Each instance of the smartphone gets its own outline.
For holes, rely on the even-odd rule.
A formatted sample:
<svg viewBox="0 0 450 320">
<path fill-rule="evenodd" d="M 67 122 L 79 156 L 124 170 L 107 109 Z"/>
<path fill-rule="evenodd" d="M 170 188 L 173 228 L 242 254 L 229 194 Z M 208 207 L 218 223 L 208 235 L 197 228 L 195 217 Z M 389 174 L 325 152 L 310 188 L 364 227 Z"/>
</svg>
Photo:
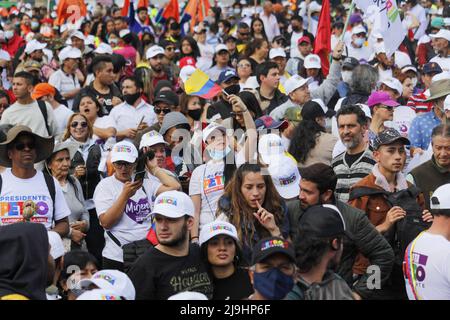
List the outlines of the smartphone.
<svg viewBox="0 0 450 320">
<path fill-rule="evenodd" d="M 227 90 L 223 89 L 222 88 L 222 92 L 228 97 L 231 95 L 225 91 Z"/>
<path fill-rule="evenodd" d="M 143 181 L 142 180 L 144 179 L 146 171 L 145 170 L 143 171 L 136 172 L 135 176 L 134 177 L 134 182 L 138 181 L 139 180 Z"/>
</svg>

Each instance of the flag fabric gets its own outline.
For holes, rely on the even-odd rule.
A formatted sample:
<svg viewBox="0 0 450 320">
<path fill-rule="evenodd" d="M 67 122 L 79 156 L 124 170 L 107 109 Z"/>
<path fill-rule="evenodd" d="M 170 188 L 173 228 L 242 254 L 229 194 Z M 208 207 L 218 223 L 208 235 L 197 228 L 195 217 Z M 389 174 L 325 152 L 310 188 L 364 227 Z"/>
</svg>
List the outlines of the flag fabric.
<svg viewBox="0 0 450 320">
<path fill-rule="evenodd" d="M 129 26 L 130 31 L 137 33 L 141 32 L 143 28 L 142 27 L 138 22 L 136 19 L 135 14 L 134 4 L 135 3 L 131 2 L 129 8 L 128 24 Z"/>
<path fill-rule="evenodd" d="M 210 10 L 210 5 L 208 0 L 189 0 L 187 4 L 184 9 L 180 24 L 184 24 L 186 22 L 190 20 L 190 26 L 191 32 L 195 25 L 204 20 L 207 15 L 209 8 Z"/>
<path fill-rule="evenodd" d="M 386 51 L 386 55 L 390 57 L 393 55 L 405 38 L 406 32 L 403 27 L 396 1 L 391 0 L 374 2 L 373 0 L 355 0 L 355 5 L 364 12 L 375 12 L 375 21 L 372 29 L 372 33 L 380 33 L 384 39 L 384 47 Z"/>
<path fill-rule="evenodd" d="M 170 1 L 165 7 L 163 11 L 161 16 L 165 19 L 167 19 L 171 17 L 175 18 L 178 23 L 180 19 L 179 9 L 178 0 L 170 0 Z"/>
<path fill-rule="evenodd" d="M 191 95 L 199 96 L 206 99 L 210 99 L 217 95 L 221 90 L 220 86 L 215 83 L 209 79 L 208 75 L 199 69 L 196 69 L 193 74 L 189 77 L 185 83 L 185 90 L 186 94 Z"/>
<path fill-rule="evenodd" d="M 81 17 L 85 17 L 87 13 L 87 8 L 84 0 L 60 0 L 56 9 L 57 17 L 55 21 L 56 25 L 61 25 L 65 23 L 68 19 L 75 20 L 70 22 L 75 24 L 75 21 L 80 19 Z"/>
<path fill-rule="evenodd" d="M 139 0 L 137 8 L 139 8 L 143 7 L 148 8 L 149 6 L 149 0 Z"/>
<path fill-rule="evenodd" d="M 125 17 L 128 16 L 129 8 L 130 8 L 130 4 L 131 0 L 124 0 L 124 2 L 121 12 L 121 16 Z"/>
<path fill-rule="evenodd" d="M 150 229 L 147 235 L 146 239 L 155 246 L 158 245 L 158 241 L 156 235 L 156 228 L 154 218 L 152 218 L 152 224 Z"/>
<path fill-rule="evenodd" d="M 328 75 L 330 66 L 329 55 L 331 51 L 331 25 L 330 4 L 329 0 L 322 0 L 322 7 L 317 28 L 317 32 L 315 36 L 314 47 L 314 53 L 318 55 L 321 60 L 321 66 L 322 72 L 325 77 Z"/>
</svg>

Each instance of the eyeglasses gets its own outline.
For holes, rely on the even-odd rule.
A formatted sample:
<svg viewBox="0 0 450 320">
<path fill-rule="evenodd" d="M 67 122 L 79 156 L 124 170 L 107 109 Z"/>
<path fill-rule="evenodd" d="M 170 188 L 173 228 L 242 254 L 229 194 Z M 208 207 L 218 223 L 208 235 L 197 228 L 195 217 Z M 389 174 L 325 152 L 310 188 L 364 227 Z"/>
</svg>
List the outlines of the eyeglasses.
<svg viewBox="0 0 450 320">
<path fill-rule="evenodd" d="M 31 149 L 29 150 L 35 149 L 35 142 L 29 142 L 27 143 L 16 143 L 14 146 L 15 149 L 19 151 L 23 151 L 26 148 Z"/>
<path fill-rule="evenodd" d="M 243 112 L 230 112 L 231 117 L 235 118 L 239 117 L 242 117 L 243 116 Z"/>
<path fill-rule="evenodd" d="M 131 168 L 133 165 L 133 163 L 131 163 L 124 161 L 116 161 L 118 162 L 114 162 L 113 164 L 116 168 L 120 169 L 125 167 L 126 168 Z"/>
<path fill-rule="evenodd" d="M 247 68 L 251 67 L 251 64 L 245 63 L 241 63 L 236 66 L 243 68 L 244 67 L 249 67 Z"/>
<path fill-rule="evenodd" d="M 165 109 L 158 108 L 154 108 L 154 112 L 157 114 L 160 114 L 162 112 L 165 114 L 167 114 L 171 112 L 172 110 L 169 108 L 163 108 Z"/>
<path fill-rule="evenodd" d="M 88 126 L 87 122 L 81 122 L 75 121 L 71 123 L 71 127 L 74 128 L 78 127 L 79 123 L 80 124 L 82 128 L 86 128 Z"/>
</svg>

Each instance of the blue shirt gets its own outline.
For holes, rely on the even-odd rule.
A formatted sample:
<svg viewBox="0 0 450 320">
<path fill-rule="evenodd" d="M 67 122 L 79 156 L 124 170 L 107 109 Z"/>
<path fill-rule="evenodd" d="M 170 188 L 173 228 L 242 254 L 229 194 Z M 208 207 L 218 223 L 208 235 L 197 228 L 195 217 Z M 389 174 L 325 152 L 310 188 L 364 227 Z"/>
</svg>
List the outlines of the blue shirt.
<svg viewBox="0 0 450 320">
<path fill-rule="evenodd" d="M 433 129 L 437 126 L 441 124 L 441 120 L 435 114 L 434 110 L 426 113 L 418 116 L 412 121 L 411 126 L 409 130 L 409 138 L 412 147 L 416 148 L 420 148 L 424 150 L 428 149 L 431 141 L 431 134 Z"/>
</svg>

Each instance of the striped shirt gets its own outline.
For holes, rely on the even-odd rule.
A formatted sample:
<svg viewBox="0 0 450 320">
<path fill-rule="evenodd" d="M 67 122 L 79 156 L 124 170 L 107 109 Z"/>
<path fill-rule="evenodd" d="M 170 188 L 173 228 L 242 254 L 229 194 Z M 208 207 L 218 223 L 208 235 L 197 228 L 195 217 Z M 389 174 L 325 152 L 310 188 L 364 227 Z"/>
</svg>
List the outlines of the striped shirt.
<svg viewBox="0 0 450 320">
<path fill-rule="evenodd" d="M 372 169 L 376 162 L 373 158 L 372 151 L 368 147 L 361 156 L 349 167 L 345 159 L 346 151 L 337 156 L 332 160 L 332 166 L 337 176 L 337 184 L 336 188 L 335 193 L 336 198 L 341 201 L 347 203 L 349 199 L 350 188 L 355 184 L 372 172 Z"/>
</svg>

